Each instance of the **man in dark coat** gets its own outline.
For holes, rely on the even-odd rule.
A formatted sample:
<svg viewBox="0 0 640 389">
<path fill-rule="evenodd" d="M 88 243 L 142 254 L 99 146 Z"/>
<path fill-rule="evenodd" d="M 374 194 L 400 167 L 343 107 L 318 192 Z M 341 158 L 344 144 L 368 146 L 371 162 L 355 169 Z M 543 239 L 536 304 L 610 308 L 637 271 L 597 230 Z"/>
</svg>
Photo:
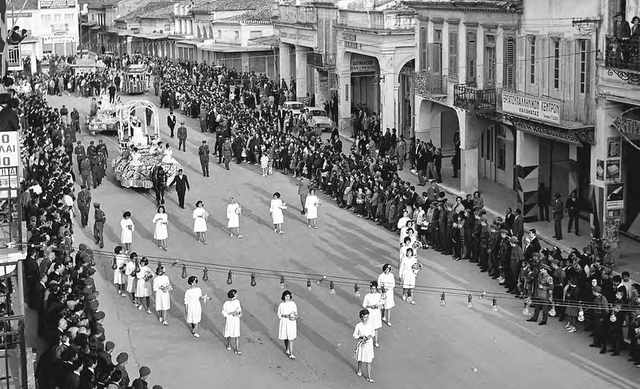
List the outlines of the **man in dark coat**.
<svg viewBox="0 0 640 389">
<path fill-rule="evenodd" d="M 183 173 L 183 169 L 179 169 L 177 174 L 169 185 L 169 187 L 176 185 L 176 192 L 178 197 L 179 207 L 183 209 L 185 208 L 184 203 L 186 191 L 190 189 L 190 185 L 187 176 Z"/>
<path fill-rule="evenodd" d="M 198 150 L 198 155 L 200 160 L 202 172 L 204 177 L 209 177 L 209 160 L 210 150 L 206 140 L 203 140 L 201 145 Z"/>
<path fill-rule="evenodd" d="M 564 208 L 561 195 L 558 193 L 556 193 L 553 208 L 554 230 L 554 238 L 558 240 L 562 240 L 562 221 L 564 213 Z"/>
<path fill-rule="evenodd" d="M 170 130 L 170 137 L 173 138 L 174 136 L 174 131 L 176 124 L 177 119 L 172 110 L 167 117 L 167 124 Z"/>
</svg>

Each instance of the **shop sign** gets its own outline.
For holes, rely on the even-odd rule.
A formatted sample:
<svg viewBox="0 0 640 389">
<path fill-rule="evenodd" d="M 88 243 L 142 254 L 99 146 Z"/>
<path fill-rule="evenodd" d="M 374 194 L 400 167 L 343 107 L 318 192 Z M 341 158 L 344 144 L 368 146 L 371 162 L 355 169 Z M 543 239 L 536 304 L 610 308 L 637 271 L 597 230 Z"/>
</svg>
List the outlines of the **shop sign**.
<svg viewBox="0 0 640 389">
<path fill-rule="evenodd" d="M 44 36 L 42 39 L 44 44 L 62 43 L 73 42 L 75 41 L 75 37 L 72 35 L 53 35 L 51 36 Z"/>
<path fill-rule="evenodd" d="M 77 5 L 75 0 L 39 0 L 38 5 L 39 3 L 39 9 L 60 9 L 73 8 Z"/>
<path fill-rule="evenodd" d="M 613 122 L 612 126 L 622 133 L 629 135 L 640 135 L 640 121 L 638 120 L 631 119 L 621 116 L 617 118 Z"/>
<path fill-rule="evenodd" d="M 323 68 L 323 61 L 322 54 L 313 52 L 308 52 L 307 55 L 307 64 L 311 66 L 319 68 Z"/>
<path fill-rule="evenodd" d="M 18 180 L 18 169 L 20 162 L 18 131 L 11 131 L 9 132 L 0 132 L 0 189 L 14 189 L 9 192 L 2 190 L 0 192 L 0 198 L 7 199 L 10 193 L 12 198 L 17 196 Z"/>
<path fill-rule="evenodd" d="M 311 46 L 311 47 L 315 46 L 316 38 L 316 34 L 306 34 L 295 32 L 291 32 L 281 31 L 280 36 L 281 40 L 286 40 L 291 41 L 295 44 L 300 44 L 304 46 Z"/>
<path fill-rule="evenodd" d="M 360 57 L 356 57 L 352 56 L 351 63 L 351 73 L 355 73 L 376 72 L 377 68 L 376 59 L 372 58 Z"/>
<path fill-rule="evenodd" d="M 624 183 L 613 183 L 606 185 L 607 192 L 606 201 L 606 206 L 608 210 L 613 209 L 622 209 L 624 202 Z"/>
<path fill-rule="evenodd" d="M 532 119 L 536 119 L 542 121 L 558 125 L 560 124 L 560 103 L 553 101 L 520 94 L 502 91 L 502 111 L 508 113 Z"/>
</svg>

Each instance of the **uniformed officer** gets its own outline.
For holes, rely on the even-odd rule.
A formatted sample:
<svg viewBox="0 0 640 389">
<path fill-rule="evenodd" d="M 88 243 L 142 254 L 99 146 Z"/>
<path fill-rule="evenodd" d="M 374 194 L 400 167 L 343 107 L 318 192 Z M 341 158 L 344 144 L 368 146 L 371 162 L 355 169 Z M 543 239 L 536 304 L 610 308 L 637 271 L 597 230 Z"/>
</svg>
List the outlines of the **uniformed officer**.
<svg viewBox="0 0 640 389">
<path fill-rule="evenodd" d="M 90 157 L 96 154 L 97 153 L 97 149 L 95 145 L 94 146 L 94 141 L 90 141 L 90 145 L 88 146 L 86 151 L 88 156 L 90 156 Z"/>
<path fill-rule="evenodd" d="M 203 140 L 201 145 L 198 150 L 198 153 L 201 165 L 203 176 L 208 177 L 209 177 L 209 158 L 210 150 L 206 140 Z"/>
<path fill-rule="evenodd" d="M 90 159 L 87 155 L 83 155 L 80 161 L 80 173 L 82 180 L 82 184 L 89 188 L 91 188 L 91 184 L 90 177 L 92 168 Z"/>
<path fill-rule="evenodd" d="M 104 225 L 106 221 L 106 216 L 104 212 L 100 208 L 100 203 L 94 203 L 95 212 L 94 215 L 94 229 L 93 233 L 94 235 L 95 243 L 98 244 L 101 249 L 104 247 Z"/>
<path fill-rule="evenodd" d="M 186 127 L 184 126 L 185 122 L 181 122 L 181 126 L 178 128 L 177 132 L 177 136 L 179 140 L 178 150 L 186 151 L 186 147 L 187 131 Z"/>
<path fill-rule="evenodd" d="M 74 150 L 77 160 L 77 165 L 80 169 L 82 159 L 83 159 L 86 154 L 86 152 L 84 146 L 82 145 L 80 140 L 77 140 L 77 145 Z"/>
<path fill-rule="evenodd" d="M 90 158 L 91 170 L 91 176 L 92 174 L 94 188 L 96 188 L 100 185 L 101 181 L 100 172 L 100 158 L 97 154 L 97 153 L 89 157 Z"/>
<path fill-rule="evenodd" d="M 91 199 L 91 194 L 88 188 L 84 185 L 82 185 L 81 188 L 82 189 L 79 193 L 77 199 L 77 205 L 80 211 L 81 217 L 81 226 L 86 227 L 88 223 L 89 212 L 92 198 Z"/>
</svg>

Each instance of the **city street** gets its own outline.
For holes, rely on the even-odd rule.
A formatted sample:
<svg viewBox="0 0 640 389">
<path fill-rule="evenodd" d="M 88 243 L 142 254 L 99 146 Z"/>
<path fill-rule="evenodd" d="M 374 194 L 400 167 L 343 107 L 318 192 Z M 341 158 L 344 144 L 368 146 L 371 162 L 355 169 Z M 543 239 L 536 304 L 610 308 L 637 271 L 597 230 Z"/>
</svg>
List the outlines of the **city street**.
<svg viewBox="0 0 640 389">
<path fill-rule="evenodd" d="M 148 382 L 172 388 L 336 388 L 373 386 L 355 374 L 353 331 L 363 299 L 355 297 L 352 285 L 337 284 L 335 295 L 328 290 L 331 277 L 307 290 L 304 280 L 285 280 L 286 288 L 292 291 L 299 310 L 298 339 L 293 343 L 297 360 L 288 360 L 277 337 L 278 321 L 275 311 L 282 292 L 278 278 L 257 278 L 257 286 L 251 287 L 248 275 L 235 275 L 231 286 L 226 284 L 227 272 L 209 272 L 210 281 L 199 284 L 213 299 L 202 306 L 204 310 L 200 339 L 192 337 L 184 317 L 183 297 L 187 286 L 178 266 L 167 271 L 174 285 L 167 327 L 161 325 L 155 316 L 136 309 L 128 300 L 117 295 L 111 283 L 110 256 L 100 263 L 96 285 L 100 293 L 100 309 L 106 312 L 107 337 L 116 343 L 115 355 L 123 350 L 130 354 L 129 375 L 136 378 L 138 366 L 147 365 L 153 370 Z M 188 128 L 187 152 L 177 151 L 177 139 L 171 140 L 176 158 L 183 166 L 192 186 L 186 196 L 186 210 L 179 209 L 174 188 L 164 196 L 169 220 L 168 252 L 161 252 L 154 243 L 152 218 L 156 211 L 153 191 L 122 188 L 109 167 L 107 182 L 92 192 L 93 202 L 100 202 L 107 216 L 105 250 L 112 250 L 119 242 L 121 213 L 131 210 L 135 226 L 133 250 L 150 258 L 153 271 L 160 255 L 165 266 L 175 258 L 277 270 L 358 278 L 362 297 L 369 290 L 365 280 L 377 279 L 383 264 L 392 263 L 397 276 L 398 236 L 339 207 L 322 193 L 317 230 L 307 228 L 298 198 L 294 179 L 274 171 L 274 175 L 261 178 L 259 166 L 232 163 L 228 172 L 211 158 L 211 178 L 202 177 L 196 149 L 205 138 L 213 150 L 214 136 L 200 133 L 197 121 L 178 114 L 178 123 L 185 121 Z M 621 356 L 601 355 L 587 344 L 592 340 L 583 331 L 567 334 L 561 322 L 552 317 L 546 327 L 524 321 L 522 300 L 499 298 L 497 312 L 493 312 L 491 298 L 479 300 L 475 292 L 471 310 L 464 296 L 446 296 L 446 306 L 440 307 L 440 294 L 417 294 L 414 307 L 401 300 L 396 288 L 396 306 L 392 311 L 393 326 L 380 328 L 380 349 L 376 349 L 372 375 L 378 388 L 492 388 L 516 386 L 527 388 L 637 388 L 638 369 Z M 421 251 L 418 258 L 425 266 L 418 276 L 417 284 L 437 288 L 456 288 L 500 293 L 505 290 L 466 261 L 456 262 L 433 251 Z M 240 341 L 241 357 L 226 350 L 222 336 L 224 322 L 220 310 L 230 288 L 237 288 L 244 312 Z M 203 200 L 210 215 L 207 246 L 195 241 L 192 213 L 196 200 Z M 230 238 L 226 232 L 226 205 L 233 194 L 244 209 L 240 222 L 243 239 Z M 285 211 L 284 236 L 273 233 L 268 202 L 277 190 L 290 207 Z M 47 98 L 52 107 L 78 108 L 84 121 L 91 100 L 68 96 Z M 85 130 L 80 138 L 86 147 L 91 140 L 103 139 L 109 148 L 109 164 L 118 153 L 116 134 L 90 136 Z M 83 229 L 75 224 L 75 244 L 85 243 L 94 250 L 91 227 Z M 159 111 L 163 141 L 169 141 L 165 108 Z M 159 106 L 159 99 L 151 94 L 121 97 L 125 101 L 145 97 Z M 202 278 L 202 270 L 189 270 L 189 274 Z M 93 226 L 93 209 L 89 221 Z"/>
</svg>

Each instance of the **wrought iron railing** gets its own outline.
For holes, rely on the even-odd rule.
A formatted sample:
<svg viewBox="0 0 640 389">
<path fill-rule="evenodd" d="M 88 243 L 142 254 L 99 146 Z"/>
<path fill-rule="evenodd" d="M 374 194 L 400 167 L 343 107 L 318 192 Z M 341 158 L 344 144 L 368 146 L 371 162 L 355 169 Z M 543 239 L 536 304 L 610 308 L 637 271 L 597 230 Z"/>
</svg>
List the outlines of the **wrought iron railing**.
<svg viewBox="0 0 640 389">
<path fill-rule="evenodd" d="M 640 72 L 640 39 L 636 38 L 625 39 L 621 39 L 607 35 L 606 40 L 605 63 L 606 67 L 611 68 L 636 71 Z"/>
<path fill-rule="evenodd" d="M 497 97 L 496 89 L 479 90 L 467 84 L 454 85 L 454 105 L 467 111 L 473 113 L 486 113 L 496 111 Z"/>
<path fill-rule="evenodd" d="M 425 71 L 421 71 L 414 74 L 414 88 L 415 94 L 428 98 L 439 96 L 447 96 L 447 77 L 443 75 L 435 75 Z"/>
</svg>

